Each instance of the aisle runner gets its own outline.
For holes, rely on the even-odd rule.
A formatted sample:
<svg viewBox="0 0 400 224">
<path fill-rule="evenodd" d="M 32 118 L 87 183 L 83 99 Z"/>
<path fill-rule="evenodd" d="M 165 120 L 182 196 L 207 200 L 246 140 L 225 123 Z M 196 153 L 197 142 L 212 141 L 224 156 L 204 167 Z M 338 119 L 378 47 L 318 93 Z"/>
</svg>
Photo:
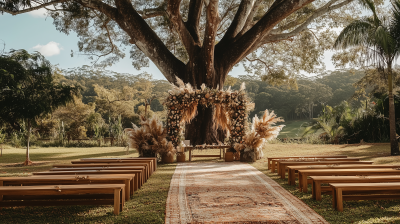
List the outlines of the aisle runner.
<svg viewBox="0 0 400 224">
<path fill-rule="evenodd" d="M 250 165 L 245 163 L 182 163 L 178 165 L 172 178 L 167 201 L 166 214 L 166 224 L 187 223 L 302 223 L 328 223 L 300 200 L 288 192 L 271 179 Z"/>
</svg>

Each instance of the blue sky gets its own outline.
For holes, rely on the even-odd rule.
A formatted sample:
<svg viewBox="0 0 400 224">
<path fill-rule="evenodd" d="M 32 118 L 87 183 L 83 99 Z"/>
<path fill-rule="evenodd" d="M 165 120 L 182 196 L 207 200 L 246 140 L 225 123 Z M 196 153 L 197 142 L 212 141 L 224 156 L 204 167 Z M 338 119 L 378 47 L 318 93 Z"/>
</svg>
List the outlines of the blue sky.
<svg viewBox="0 0 400 224">
<path fill-rule="evenodd" d="M 32 12 L 15 16 L 5 13 L 0 16 L 0 51 L 3 50 L 3 44 L 5 44 L 5 51 L 7 52 L 11 49 L 25 49 L 30 52 L 37 51 L 41 52 L 52 64 L 56 64 L 63 69 L 78 67 L 85 65 L 90 65 L 89 59 L 85 56 L 80 56 L 74 53 L 74 58 L 70 56 L 71 50 L 78 53 L 78 38 L 74 32 L 67 35 L 56 30 L 52 18 L 46 18 L 41 10 L 37 10 Z M 128 52 L 125 58 L 111 67 L 107 68 L 116 72 L 125 73 L 138 74 L 145 71 L 153 75 L 154 79 L 165 79 L 154 64 L 150 63 L 150 67 L 137 70 L 132 66 L 130 57 Z M 327 70 L 335 70 L 330 60 L 332 53 L 328 52 L 325 55 L 325 62 Z M 235 76 L 246 74 L 242 66 L 237 66 L 229 74 Z"/>
</svg>

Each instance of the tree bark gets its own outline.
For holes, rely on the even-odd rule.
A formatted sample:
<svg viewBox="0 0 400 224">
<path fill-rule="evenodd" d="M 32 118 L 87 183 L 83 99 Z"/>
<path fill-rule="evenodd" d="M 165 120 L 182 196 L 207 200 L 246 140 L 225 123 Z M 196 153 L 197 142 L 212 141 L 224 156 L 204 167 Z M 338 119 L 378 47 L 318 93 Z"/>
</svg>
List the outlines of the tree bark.
<svg viewBox="0 0 400 224">
<path fill-rule="evenodd" d="M 27 134 L 26 138 L 27 136 L 27 146 L 26 155 L 26 159 L 24 163 L 24 165 L 31 165 L 32 163 L 32 161 L 30 161 L 29 150 L 30 150 L 29 146 L 30 142 L 31 128 L 31 123 L 30 119 L 28 119 L 27 123 L 28 125 Z"/>
<path fill-rule="evenodd" d="M 396 129 L 395 114 L 395 110 L 393 92 L 392 72 L 392 70 L 390 66 L 388 68 L 388 77 L 389 97 L 389 114 L 390 134 L 390 141 L 391 151 L 391 155 L 400 155 L 398 143 L 396 137 Z"/>
</svg>

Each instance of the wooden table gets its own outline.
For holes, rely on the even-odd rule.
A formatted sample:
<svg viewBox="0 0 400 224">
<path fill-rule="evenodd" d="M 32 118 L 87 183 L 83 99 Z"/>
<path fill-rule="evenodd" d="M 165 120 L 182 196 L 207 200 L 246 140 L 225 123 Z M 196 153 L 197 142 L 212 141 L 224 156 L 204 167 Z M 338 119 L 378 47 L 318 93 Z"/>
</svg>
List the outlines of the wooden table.
<svg viewBox="0 0 400 224">
<path fill-rule="evenodd" d="M 43 185 L 64 185 L 97 184 L 125 184 L 125 200 L 128 201 L 130 200 L 130 196 L 134 193 L 134 174 L 130 174 L 128 175 L 94 175 L 86 176 L 64 175 L 58 175 L 42 176 L 36 175 L 24 177 L 0 177 L 0 186 L 20 186 Z"/>
<path fill-rule="evenodd" d="M 329 185 L 333 188 L 333 207 L 339 211 L 343 211 L 343 200 L 380 200 L 384 199 L 389 200 L 396 199 L 400 199 L 400 183 L 333 183 Z M 366 193 L 370 195 L 359 195 L 359 194 Z M 344 195 L 349 192 L 352 195 Z"/>
<path fill-rule="evenodd" d="M 135 174 L 134 179 L 134 187 L 135 191 L 140 188 L 141 188 L 142 184 L 141 178 L 142 179 L 141 171 L 139 170 L 77 170 L 75 171 L 58 171 L 38 172 L 34 172 L 31 174 L 36 175 L 86 175 L 90 174 L 90 175 L 94 174 L 98 175 L 99 174 L 103 175 L 104 174 L 116 174 L 114 175 L 121 174 Z"/>
<path fill-rule="evenodd" d="M 227 146 L 223 145 L 224 146 L 216 145 L 217 146 L 211 145 L 207 145 L 205 146 L 189 146 L 183 147 L 184 151 L 189 150 L 189 161 L 192 161 L 192 157 L 215 157 L 224 158 L 225 154 L 225 149 L 227 149 L 231 148 L 231 146 Z M 218 155 L 192 155 L 192 150 L 194 150 L 195 149 L 220 149 L 220 154 Z"/>
<path fill-rule="evenodd" d="M 332 188 L 328 186 L 324 187 L 321 186 L 322 183 L 368 183 L 391 182 L 400 182 L 400 175 L 384 175 L 382 176 L 312 176 L 310 177 L 312 181 L 312 198 L 318 201 L 321 201 L 322 197 L 322 192 L 331 192 Z"/>
<path fill-rule="evenodd" d="M 350 162 L 352 165 L 354 161 L 355 162 L 359 162 L 360 158 L 336 158 L 334 159 L 323 159 L 316 161 L 304 161 L 306 162 L 300 161 L 278 161 L 278 175 L 280 175 L 281 179 L 285 179 L 287 166 L 302 165 L 313 165 L 324 164 L 322 165 L 329 164 L 335 164 L 338 162 Z M 371 163 L 366 163 L 369 164 Z"/>
<path fill-rule="evenodd" d="M 91 185 L 50 185 L 28 186 L 0 186 L 0 207 L 29 206 L 37 206 L 84 205 L 106 205 L 110 204 L 114 205 L 114 214 L 118 215 L 123 209 L 125 201 L 125 184 L 93 184 Z M 56 200 L 58 196 L 82 196 L 82 194 L 106 194 L 114 196 L 112 200 L 74 200 L 62 201 L 58 200 L 34 201 L 27 200 L 17 201 L 13 200 L 12 196 L 35 196 L 37 198 L 44 195 L 44 199 L 52 199 L 48 196 L 53 196 Z M 7 201 L 5 196 L 11 196 L 11 201 Z"/>
<path fill-rule="evenodd" d="M 151 161 L 150 163 L 150 167 L 152 167 L 151 174 L 156 171 L 157 167 L 157 158 L 155 157 L 125 157 L 121 158 L 83 158 L 79 160 L 84 161 L 96 162 L 97 163 L 103 161 L 106 163 L 116 163 L 128 161 L 141 162 L 146 162 Z"/>
<path fill-rule="evenodd" d="M 69 168 L 88 167 L 113 167 L 132 166 L 144 166 L 146 170 L 147 175 L 148 179 L 150 175 L 150 167 L 148 163 L 95 163 L 93 164 L 90 163 L 86 164 L 53 164 L 53 168 Z"/>
<path fill-rule="evenodd" d="M 295 185 L 296 172 L 299 170 L 314 169 L 363 169 L 384 168 L 396 168 L 400 167 L 400 164 L 399 166 L 389 165 L 372 165 L 373 161 L 361 161 L 364 162 L 370 162 L 367 164 L 364 163 L 360 164 L 337 164 L 319 165 L 315 165 L 303 166 L 305 165 L 299 166 L 288 166 L 288 184 L 291 185 Z"/>
<path fill-rule="evenodd" d="M 268 162 L 268 169 L 270 169 L 272 171 L 272 166 L 274 167 L 273 170 L 274 170 L 273 172 L 275 172 L 275 168 L 276 166 L 275 162 L 272 164 L 271 163 L 272 159 L 294 159 L 299 158 L 297 159 L 304 158 L 347 158 L 347 156 L 345 155 L 338 155 L 334 156 L 328 155 L 308 155 L 306 156 L 296 156 L 278 157 L 269 157 L 267 158 Z"/>
<path fill-rule="evenodd" d="M 307 188 L 307 177 L 310 176 L 331 176 L 329 175 L 344 176 L 369 175 L 400 175 L 400 170 L 383 168 L 377 168 L 375 169 L 334 169 L 312 170 L 298 170 L 299 176 L 299 189 L 306 193 L 307 193 L 308 189 Z"/>
</svg>

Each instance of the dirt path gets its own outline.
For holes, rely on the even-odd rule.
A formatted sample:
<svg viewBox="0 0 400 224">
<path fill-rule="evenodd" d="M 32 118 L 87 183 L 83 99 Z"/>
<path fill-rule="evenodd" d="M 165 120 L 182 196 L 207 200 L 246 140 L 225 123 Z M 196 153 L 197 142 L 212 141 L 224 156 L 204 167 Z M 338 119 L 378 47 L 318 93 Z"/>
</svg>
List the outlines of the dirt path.
<svg viewBox="0 0 400 224">
<path fill-rule="evenodd" d="M 176 169 L 171 184 L 167 201 L 166 214 L 166 224 L 187 223 L 265 223 L 328 223 L 320 216 L 301 201 L 292 195 L 267 176 L 248 164 L 244 163 L 180 163 Z"/>
</svg>

